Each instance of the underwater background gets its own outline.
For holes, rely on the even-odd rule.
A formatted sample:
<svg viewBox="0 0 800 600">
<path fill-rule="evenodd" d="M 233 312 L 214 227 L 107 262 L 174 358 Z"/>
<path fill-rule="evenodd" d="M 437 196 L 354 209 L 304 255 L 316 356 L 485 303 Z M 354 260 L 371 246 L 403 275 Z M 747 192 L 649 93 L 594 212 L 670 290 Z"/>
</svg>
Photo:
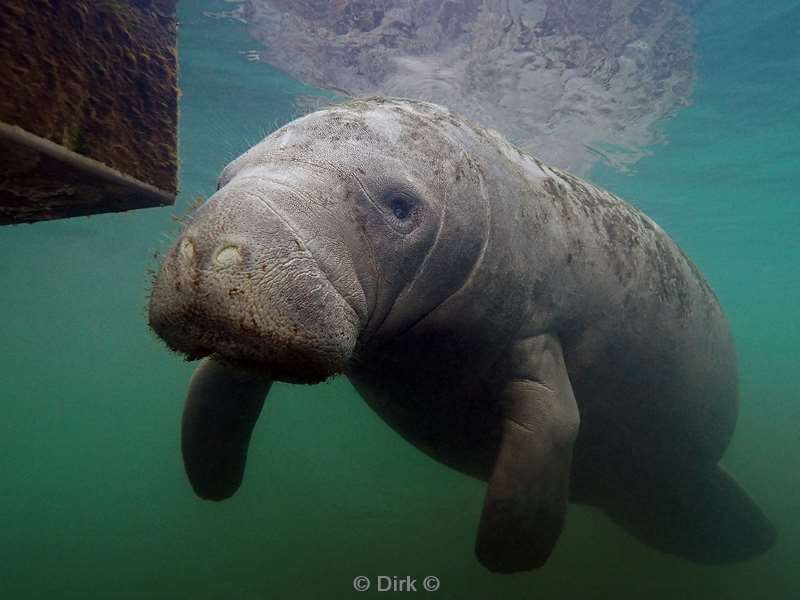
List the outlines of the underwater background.
<svg viewBox="0 0 800 600">
<path fill-rule="evenodd" d="M 322 94 L 241 53 L 256 46 L 240 22 L 209 19 L 202 12 L 226 9 L 225 1 L 179 2 L 181 81 L 181 194 L 176 207 L 1 228 L 0 349 L 0 599 L 76 598 L 190 598 L 195 599 L 340 598 L 378 595 L 353 591 L 355 576 L 439 577 L 441 589 L 419 594 L 442 598 L 800 598 L 800 478 L 800 193 L 800 3 L 791 0 L 706 2 L 694 14 L 698 75 L 691 104 L 662 126 L 668 143 L 657 146 L 626 175 L 599 165 L 587 177 L 637 205 L 664 227 L 699 266 L 719 296 L 733 327 L 739 353 L 742 403 L 736 435 L 723 461 L 777 525 L 777 545 L 763 557 L 730 566 L 704 567 L 663 555 L 638 543 L 594 509 L 571 504 L 564 533 L 544 570 L 510 576 L 491 575 L 478 564 L 472 549 L 485 486 L 432 461 L 403 440 L 369 410 L 343 378 L 315 387 L 275 384 L 253 436 L 245 483 L 235 498 L 220 504 L 197 500 L 186 480 L 180 458 L 179 431 L 183 397 L 193 366 L 172 355 L 147 328 L 146 307 L 151 270 L 179 227 L 169 218 L 214 191 L 216 175 L 226 163 L 270 131 L 296 117 L 295 98 Z"/>
</svg>

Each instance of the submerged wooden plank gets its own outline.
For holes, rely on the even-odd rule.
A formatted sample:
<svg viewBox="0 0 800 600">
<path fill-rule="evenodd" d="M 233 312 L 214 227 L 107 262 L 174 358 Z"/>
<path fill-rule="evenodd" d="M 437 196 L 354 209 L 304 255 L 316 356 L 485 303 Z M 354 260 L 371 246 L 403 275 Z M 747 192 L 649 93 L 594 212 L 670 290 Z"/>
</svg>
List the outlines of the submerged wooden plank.
<svg viewBox="0 0 800 600">
<path fill-rule="evenodd" d="M 0 122 L 5 123 L 0 130 L 0 224 L 25 222 L 169 204 L 173 203 L 177 187 L 177 72 L 175 0 L 0 0 Z"/>
<path fill-rule="evenodd" d="M 170 205 L 174 202 L 174 193 L 164 191 L 126 175 L 102 163 L 66 149 L 62 146 L 5 123 L 0 123 L 0 225 L 22 223 L 107 212 L 125 211 L 136 208 Z"/>
</svg>

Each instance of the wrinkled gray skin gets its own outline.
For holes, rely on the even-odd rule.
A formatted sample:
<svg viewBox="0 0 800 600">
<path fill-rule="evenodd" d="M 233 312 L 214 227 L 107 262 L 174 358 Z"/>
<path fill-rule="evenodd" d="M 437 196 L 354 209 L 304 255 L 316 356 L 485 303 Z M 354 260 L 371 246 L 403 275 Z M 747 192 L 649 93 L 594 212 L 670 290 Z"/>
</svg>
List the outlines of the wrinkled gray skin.
<svg viewBox="0 0 800 600">
<path fill-rule="evenodd" d="M 358 100 L 311 114 L 280 129 L 223 169 L 217 192 L 196 213 L 167 256 L 153 287 L 149 323 L 171 348 L 192 358 L 206 356 L 190 386 L 183 426 L 183 454 L 190 480 L 200 496 L 219 500 L 234 493 L 241 481 L 250 434 L 272 380 L 314 384 L 340 372 L 346 374 L 371 407 L 402 435 L 433 458 L 488 482 L 476 543 L 477 556 L 487 568 L 504 573 L 540 567 L 547 560 L 560 533 L 568 500 L 594 505 L 650 546 L 703 563 L 744 559 L 770 548 L 775 530 L 743 490 L 717 464 L 731 438 L 737 414 L 737 372 L 732 338 L 716 298 L 693 264 L 652 220 L 614 196 L 519 152 L 499 137 L 431 104 L 404 100 Z"/>
</svg>

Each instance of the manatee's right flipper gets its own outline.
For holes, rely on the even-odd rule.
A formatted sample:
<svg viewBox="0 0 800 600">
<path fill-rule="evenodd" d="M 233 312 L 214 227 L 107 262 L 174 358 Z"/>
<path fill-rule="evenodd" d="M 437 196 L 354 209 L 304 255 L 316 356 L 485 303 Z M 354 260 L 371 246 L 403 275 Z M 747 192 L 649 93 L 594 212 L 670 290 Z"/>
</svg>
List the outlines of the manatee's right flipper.
<svg viewBox="0 0 800 600">
<path fill-rule="evenodd" d="M 182 450 L 185 469 L 194 491 L 202 498 L 212 500 L 223 500 L 233 495 L 240 486 L 244 471 L 250 437 L 272 382 L 270 379 L 210 357 L 203 360 L 191 378 L 182 421 Z"/>
<path fill-rule="evenodd" d="M 721 467 L 715 466 L 705 470 L 694 472 L 677 472 L 672 476 L 658 477 L 661 483 L 634 484 L 606 513 L 629 532 L 645 543 L 664 552 L 680 556 L 696 562 L 710 564 L 740 561 L 767 551 L 776 541 L 776 531 L 771 523 L 742 487 Z"/>
<path fill-rule="evenodd" d="M 549 557 L 561 532 L 567 506 L 573 444 L 579 427 L 579 413 L 567 372 L 559 340 L 552 335 L 544 335 L 515 342 L 505 357 L 506 381 L 497 399 L 503 412 L 501 440 L 487 490 L 476 543 L 476 554 L 483 565 L 492 571 L 508 573 L 541 567 Z"/>
</svg>

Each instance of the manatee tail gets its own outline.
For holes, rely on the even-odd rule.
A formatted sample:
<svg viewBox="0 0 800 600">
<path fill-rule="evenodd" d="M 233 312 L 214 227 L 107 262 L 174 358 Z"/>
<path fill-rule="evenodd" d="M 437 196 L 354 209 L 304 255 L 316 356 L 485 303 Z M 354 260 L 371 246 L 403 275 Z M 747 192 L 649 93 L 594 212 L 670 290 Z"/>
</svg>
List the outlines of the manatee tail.
<svg viewBox="0 0 800 600">
<path fill-rule="evenodd" d="M 747 559 L 767 551 L 776 541 L 776 531 L 771 523 L 742 487 L 722 467 L 716 466 L 709 470 L 688 474 L 683 472 L 654 486 L 651 481 L 644 487 L 635 486 L 625 498 L 605 511 L 613 520 L 649 546 L 700 563 L 712 564 L 733 562 Z"/>
<path fill-rule="evenodd" d="M 194 491 L 202 498 L 212 500 L 222 500 L 231 496 L 239 489 L 243 476 L 250 437 L 272 382 L 270 379 L 233 366 L 212 357 L 204 359 L 195 372 L 189 386 L 182 422 L 182 450 L 185 469 Z"/>
</svg>

